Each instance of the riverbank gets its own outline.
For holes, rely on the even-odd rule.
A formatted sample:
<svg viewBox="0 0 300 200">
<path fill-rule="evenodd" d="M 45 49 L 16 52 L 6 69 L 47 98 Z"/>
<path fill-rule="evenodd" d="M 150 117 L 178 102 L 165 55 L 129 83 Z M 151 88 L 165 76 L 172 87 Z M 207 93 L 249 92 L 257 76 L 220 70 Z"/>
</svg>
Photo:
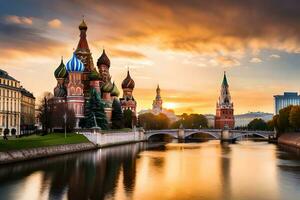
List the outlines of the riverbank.
<svg viewBox="0 0 300 200">
<path fill-rule="evenodd" d="M 10 151 L 0 152 L 0 164 L 6 164 L 16 162 L 29 160 L 48 157 L 52 156 L 61 155 L 69 153 L 79 152 L 88 150 L 97 149 L 97 146 L 92 143 L 88 142 L 87 143 L 69 144 L 63 145 L 59 145 L 44 147 L 34 148 L 15 150 Z"/>
<path fill-rule="evenodd" d="M 88 150 L 95 149 L 98 147 L 90 142 L 87 138 L 80 134 L 68 133 L 66 139 L 63 133 L 52 133 L 44 136 L 38 135 L 33 135 L 26 137 L 18 138 L 10 137 L 9 140 L 0 140 L 0 164 L 4 164 L 34 159 L 52 156 L 70 153 Z"/>
<path fill-rule="evenodd" d="M 81 143 L 88 143 L 89 141 L 87 138 L 82 135 L 73 133 L 68 133 L 65 139 L 65 135 L 62 133 L 52 133 L 43 136 L 39 135 L 35 135 L 27 136 L 19 138 L 11 137 L 10 136 L 8 140 L 0 140 L 0 152 L 7 151 L 12 151 L 24 149 L 43 147 L 58 145 L 74 144 Z"/>
<path fill-rule="evenodd" d="M 9 138 L 9 140 L 0 140 L 0 164 L 4 164 L 35 159 L 64 154 L 83 151 L 122 145 L 140 142 L 145 141 L 141 134 L 137 132 L 127 131 L 129 132 L 117 132 L 101 134 L 88 133 L 84 134 L 67 134 L 67 137 L 65 138 L 64 134 L 58 133 L 54 133 L 44 136 L 34 135 L 22 138 Z"/>
<path fill-rule="evenodd" d="M 300 148 L 300 133 L 286 133 L 282 135 L 278 138 L 278 143 L 281 144 L 293 147 Z"/>
</svg>

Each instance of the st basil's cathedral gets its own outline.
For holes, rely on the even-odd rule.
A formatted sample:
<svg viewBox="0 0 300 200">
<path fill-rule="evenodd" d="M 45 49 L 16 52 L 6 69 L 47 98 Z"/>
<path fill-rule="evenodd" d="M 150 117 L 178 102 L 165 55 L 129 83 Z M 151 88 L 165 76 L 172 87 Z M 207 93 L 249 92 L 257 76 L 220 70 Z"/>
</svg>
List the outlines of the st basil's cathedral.
<svg viewBox="0 0 300 200">
<path fill-rule="evenodd" d="M 120 93 L 115 83 L 111 81 L 111 76 L 109 72 L 111 65 L 110 61 L 104 49 L 97 61 L 97 66 L 98 70 L 95 68 L 92 56 L 87 40 L 87 31 L 88 27 L 83 19 L 79 26 L 80 34 L 80 39 L 78 43 L 77 48 L 73 53 L 72 57 L 65 65 L 62 59 L 60 64 L 55 71 L 54 75 L 57 81 L 57 85 L 54 89 L 54 93 L 53 104 L 67 104 L 68 108 L 74 111 L 76 118 L 76 128 L 79 128 L 79 120 L 84 117 L 84 106 L 89 96 L 90 89 L 94 88 L 101 96 L 105 103 L 105 111 L 107 119 L 110 123 L 112 112 L 112 103 L 114 99 L 119 97 Z M 133 96 L 133 90 L 135 86 L 135 81 L 131 78 L 129 70 L 128 70 L 126 78 L 122 82 L 123 97 L 119 99 L 123 111 L 128 109 L 132 111 L 134 121 L 136 118 L 136 109 L 137 103 Z"/>
</svg>

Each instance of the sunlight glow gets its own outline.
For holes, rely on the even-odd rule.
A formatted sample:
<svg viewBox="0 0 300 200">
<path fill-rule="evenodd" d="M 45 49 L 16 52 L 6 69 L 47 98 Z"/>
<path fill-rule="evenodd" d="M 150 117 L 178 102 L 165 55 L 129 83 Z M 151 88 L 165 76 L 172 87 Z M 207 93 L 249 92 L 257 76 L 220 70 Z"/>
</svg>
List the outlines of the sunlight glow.
<svg viewBox="0 0 300 200">
<path fill-rule="evenodd" d="M 177 104 L 172 102 L 167 102 L 165 103 L 164 103 L 163 107 L 165 107 L 167 109 L 175 109 L 177 106 Z"/>
</svg>

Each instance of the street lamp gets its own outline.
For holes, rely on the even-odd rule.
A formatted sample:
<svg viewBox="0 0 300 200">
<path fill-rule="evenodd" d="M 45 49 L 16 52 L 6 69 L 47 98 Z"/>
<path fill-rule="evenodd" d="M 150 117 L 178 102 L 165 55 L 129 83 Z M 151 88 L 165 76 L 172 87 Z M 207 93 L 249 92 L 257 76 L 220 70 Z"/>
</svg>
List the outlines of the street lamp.
<svg viewBox="0 0 300 200">
<path fill-rule="evenodd" d="M 65 111 L 64 118 L 64 124 L 65 122 L 64 126 L 65 124 L 64 130 L 65 128 L 65 139 L 66 137 L 66 127 L 67 119 L 67 115 Z"/>
</svg>

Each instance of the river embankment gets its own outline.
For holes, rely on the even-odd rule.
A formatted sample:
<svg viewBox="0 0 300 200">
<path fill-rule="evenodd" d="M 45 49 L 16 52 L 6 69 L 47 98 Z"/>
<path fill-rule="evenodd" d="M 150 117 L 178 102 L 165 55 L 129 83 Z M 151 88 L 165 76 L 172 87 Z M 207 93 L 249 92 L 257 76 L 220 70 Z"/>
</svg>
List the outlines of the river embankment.
<svg viewBox="0 0 300 200">
<path fill-rule="evenodd" d="M 278 139 L 278 144 L 286 145 L 289 146 L 297 148 L 300 148 L 300 133 L 296 132 L 298 133 L 293 132 L 295 133 L 285 133 L 281 135 Z"/>
<path fill-rule="evenodd" d="M 16 162 L 25 161 L 35 159 L 48 157 L 53 156 L 66 154 L 71 153 L 84 151 L 89 150 L 97 149 L 97 145 L 94 144 L 89 142 L 84 143 L 72 144 L 59 145 L 44 147 L 33 148 L 25 149 L 13 150 L 0 152 L 0 164 L 6 164 Z"/>
</svg>

